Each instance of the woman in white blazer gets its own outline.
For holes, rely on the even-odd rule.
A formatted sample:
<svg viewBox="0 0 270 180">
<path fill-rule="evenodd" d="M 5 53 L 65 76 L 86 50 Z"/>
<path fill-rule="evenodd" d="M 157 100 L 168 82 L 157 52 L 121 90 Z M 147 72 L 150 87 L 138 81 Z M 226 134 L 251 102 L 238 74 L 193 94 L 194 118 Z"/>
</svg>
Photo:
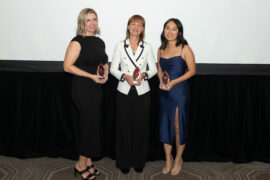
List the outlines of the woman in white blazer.
<svg viewBox="0 0 270 180">
<path fill-rule="evenodd" d="M 116 77 L 119 81 L 117 89 L 118 90 L 117 95 L 116 142 L 116 166 L 121 169 L 122 173 L 127 174 L 132 166 L 138 173 L 142 172 L 146 161 L 147 154 L 149 126 L 150 93 L 149 95 L 150 88 L 147 80 L 154 76 L 157 72 L 156 61 L 151 47 L 148 43 L 144 42 L 144 34 L 145 22 L 143 17 L 139 15 L 134 15 L 128 21 L 125 40 L 118 43 L 116 46 L 110 69 L 111 74 Z M 140 73 L 138 79 L 134 81 L 133 76 L 135 69 L 138 68 Z"/>
</svg>

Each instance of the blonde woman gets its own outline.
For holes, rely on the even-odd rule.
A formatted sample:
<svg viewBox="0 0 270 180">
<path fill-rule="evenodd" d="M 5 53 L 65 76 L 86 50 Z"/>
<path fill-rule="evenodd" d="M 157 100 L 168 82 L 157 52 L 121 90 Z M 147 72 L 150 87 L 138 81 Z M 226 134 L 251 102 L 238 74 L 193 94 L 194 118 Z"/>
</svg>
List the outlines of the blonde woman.
<svg viewBox="0 0 270 180">
<path fill-rule="evenodd" d="M 100 156 L 100 119 L 102 95 L 102 84 L 106 83 L 108 76 L 108 63 L 107 65 L 108 58 L 105 51 L 105 45 L 103 41 L 95 35 L 99 33 L 97 13 L 93 9 L 85 8 L 80 13 L 78 19 L 77 36 L 72 39 L 67 49 L 63 66 L 65 71 L 73 74 L 72 87 L 72 99 L 78 111 L 79 117 L 77 135 L 76 134 L 78 141 L 77 150 L 79 154 L 79 158 L 74 168 L 74 175 L 81 174 L 82 179 L 93 179 L 101 173 L 96 169 L 95 169 L 91 158 Z M 97 69 L 100 64 L 102 64 L 104 68 L 104 74 L 102 78 L 97 74 Z"/>
</svg>

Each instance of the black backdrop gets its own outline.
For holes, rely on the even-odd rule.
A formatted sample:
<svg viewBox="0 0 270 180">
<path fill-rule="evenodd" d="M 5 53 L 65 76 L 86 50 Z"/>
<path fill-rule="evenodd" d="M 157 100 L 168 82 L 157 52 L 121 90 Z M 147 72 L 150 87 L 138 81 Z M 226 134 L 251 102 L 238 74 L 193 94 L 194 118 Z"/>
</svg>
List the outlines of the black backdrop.
<svg viewBox="0 0 270 180">
<path fill-rule="evenodd" d="M 270 162 L 270 65 L 227 65 L 197 64 L 197 75 L 189 80 L 191 94 L 189 140 L 184 156 L 184 161 L 227 161 L 242 162 L 257 161 Z M 62 62 L 2 61 L 0 63 L 0 155 L 14 156 L 23 158 L 44 156 L 55 157 L 63 157 L 73 159 L 77 158 L 74 148 L 76 141 L 74 134 L 76 123 L 76 113 L 71 100 L 71 75 L 64 73 L 61 68 Z M 104 88 L 103 116 L 101 129 L 102 135 L 103 157 L 114 157 L 115 103 L 117 80 L 111 76 Z M 158 160 L 164 158 L 162 145 L 158 140 L 158 79 L 155 77 L 150 80 L 151 90 L 150 139 L 148 160 Z"/>
</svg>

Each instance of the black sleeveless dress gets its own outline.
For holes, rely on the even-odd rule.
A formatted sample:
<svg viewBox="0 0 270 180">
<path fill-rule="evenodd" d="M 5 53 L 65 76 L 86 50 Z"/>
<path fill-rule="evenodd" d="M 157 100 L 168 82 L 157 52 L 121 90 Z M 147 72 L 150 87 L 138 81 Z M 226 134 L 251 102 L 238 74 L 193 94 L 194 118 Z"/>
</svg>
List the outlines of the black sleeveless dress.
<svg viewBox="0 0 270 180">
<path fill-rule="evenodd" d="M 89 78 L 74 75 L 72 82 L 72 99 L 74 103 L 79 115 L 78 122 L 78 127 L 75 132 L 77 143 L 77 150 L 79 154 L 88 157 L 99 157 L 101 152 L 100 146 L 100 126 L 102 94 L 102 84 L 98 84 Z M 106 55 L 104 42 L 98 37 L 92 36 L 87 36 L 85 37 L 78 35 L 71 41 L 76 41 L 80 43 L 81 49 L 80 54 L 78 58 L 75 63 L 75 66 L 79 67 L 79 68 L 92 74 L 96 74 L 98 65 L 101 63 L 105 64 L 108 60 L 108 56 Z"/>
</svg>

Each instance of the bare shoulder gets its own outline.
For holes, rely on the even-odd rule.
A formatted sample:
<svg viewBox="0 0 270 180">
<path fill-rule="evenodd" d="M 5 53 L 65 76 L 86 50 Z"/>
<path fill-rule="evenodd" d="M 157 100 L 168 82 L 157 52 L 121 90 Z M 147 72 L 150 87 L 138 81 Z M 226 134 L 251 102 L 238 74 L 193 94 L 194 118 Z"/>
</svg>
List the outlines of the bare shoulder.
<svg viewBox="0 0 270 180">
<path fill-rule="evenodd" d="M 162 52 L 162 50 L 163 49 L 159 48 L 158 47 L 157 54 L 158 59 L 159 59 Z"/>
<path fill-rule="evenodd" d="M 192 50 L 189 45 L 185 45 L 183 48 L 183 52 L 182 55 L 185 60 L 192 59 L 194 59 L 194 55 Z"/>
<path fill-rule="evenodd" d="M 69 45 L 69 47 L 79 48 L 78 47 L 80 48 L 81 47 L 79 42 L 77 41 L 71 41 Z"/>
<path fill-rule="evenodd" d="M 161 51 L 161 49 L 159 47 L 157 53 L 159 54 Z"/>
<path fill-rule="evenodd" d="M 80 52 L 81 48 L 80 43 L 76 41 L 71 41 L 67 48 L 67 52 Z"/>
<path fill-rule="evenodd" d="M 184 55 L 186 53 L 193 53 L 193 52 L 189 45 L 184 45 L 183 50 Z"/>
</svg>

